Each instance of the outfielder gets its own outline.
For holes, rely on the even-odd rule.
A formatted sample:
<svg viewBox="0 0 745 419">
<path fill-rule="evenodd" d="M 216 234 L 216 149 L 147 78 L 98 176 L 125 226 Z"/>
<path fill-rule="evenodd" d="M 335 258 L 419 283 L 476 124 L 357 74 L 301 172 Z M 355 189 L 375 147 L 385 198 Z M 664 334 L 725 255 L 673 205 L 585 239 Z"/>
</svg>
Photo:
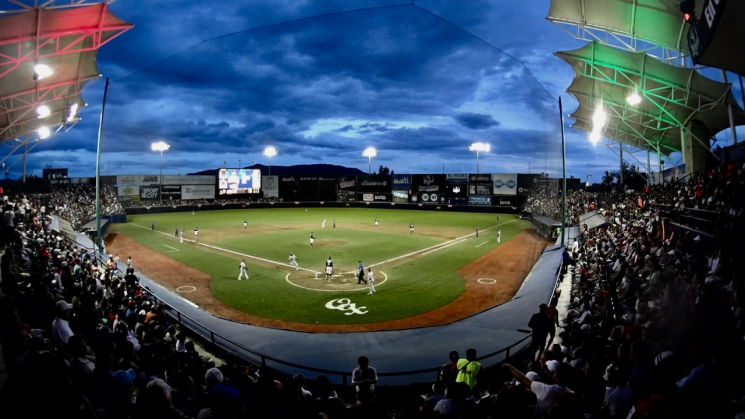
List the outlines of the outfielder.
<svg viewBox="0 0 745 419">
<path fill-rule="evenodd" d="M 497 242 L 500 243 L 501 241 L 501 230 L 502 229 L 498 230 L 497 238 Z"/>
<path fill-rule="evenodd" d="M 414 234 L 414 224 L 412 223 L 410 223 L 410 234 Z"/>
<path fill-rule="evenodd" d="M 245 274 L 245 277 L 248 281 L 249 277 L 246 270 L 246 268 L 245 259 L 243 259 L 239 266 L 239 273 L 238 280 L 242 280 L 242 278 Z"/>
<path fill-rule="evenodd" d="M 296 261 L 296 256 L 292 253 L 290 253 L 288 260 L 289 261 L 289 265 L 297 267 L 296 268 L 296 270 L 299 270 L 299 267 L 297 262 Z"/>
<path fill-rule="evenodd" d="M 327 219 L 323 219 L 321 227 L 324 228 L 325 228 L 326 220 Z"/>
<path fill-rule="evenodd" d="M 333 221 L 332 228 L 335 229 L 336 227 L 336 221 L 334 218 Z"/>
<path fill-rule="evenodd" d="M 368 276 L 367 274 L 368 280 L 369 291 L 368 295 L 373 295 L 376 291 L 374 287 L 374 276 L 372 271 L 371 268 L 368 268 Z"/>
<path fill-rule="evenodd" d="M 331 276 L 333 273 L 333 262 L 331 258 L 331 256 L 330 255 L 328 259 L 326 262 L 326 266 L 325 270 L 326 276 L 326 280 L 329 280 Z"/>
<path fill-rule="evenodd" d="M 375 226 L 377 227 L 379 225 L 379 221 L 377 217 L 376 216 L 374 223 Z"/>
<path fill-rule="evenodd" d="M 198 227 L 195 226 L 194 228 L 194 232 L 195 242 L 196 242 L 198 235 Z"/>
<path fill-rule="evenodd" d="M 476 228 L 475 233 L 477 239 L 479 236 L 479 228 L 477 225 Z"/>
<path fill-rule="evenodd" d="M 180 243 L 183 243 L 183 230 L 180 230 L 179 233 L 179 237 Z"/>
<path fill-rule="evenodd" d="M 247 219 L 244 219 L 243 224 L 245 230 L 247 227 Z"/>
<path fill-rule="evenodd" d="M 310 244 L 310 246 L 313 247 L 314 245 L 314 240 L 315 238 L 313 233 L 312 231 L 309 238 Z"/>
</svg>

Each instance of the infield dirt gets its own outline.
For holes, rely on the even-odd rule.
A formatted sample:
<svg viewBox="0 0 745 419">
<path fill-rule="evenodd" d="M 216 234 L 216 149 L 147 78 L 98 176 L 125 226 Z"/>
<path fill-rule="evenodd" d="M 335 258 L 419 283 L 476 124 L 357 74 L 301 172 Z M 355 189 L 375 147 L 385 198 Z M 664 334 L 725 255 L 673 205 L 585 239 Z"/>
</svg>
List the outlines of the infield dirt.
<svg viewBox="0 0 745 419">
<path fill-rule="evenodd" d="M 389 321 L 350 325 L 324 325 L 289 322 L 262 317 L 243 312 L 223 304 L 211 294 L 209 284 L 211 277 L 207 274 L 150 249 L 123 235 L 112 233 L 107 241 L 107 248 L 112 254 L 133 255 L 134 268 L 173 292 L 180 287 L 195 287 L 196 291 L 178 294 L 203 309 L 219 317 L 265 327 L 319 333 L 340 333 L 404 329 L 447 324 L 491 308 L 512 298 L 548 243 L 535 233 L 526 230 L 485 255 L 458 270 L 465 282 L 464 292 L 450 303 L 426 313 Z"/>
</svg>

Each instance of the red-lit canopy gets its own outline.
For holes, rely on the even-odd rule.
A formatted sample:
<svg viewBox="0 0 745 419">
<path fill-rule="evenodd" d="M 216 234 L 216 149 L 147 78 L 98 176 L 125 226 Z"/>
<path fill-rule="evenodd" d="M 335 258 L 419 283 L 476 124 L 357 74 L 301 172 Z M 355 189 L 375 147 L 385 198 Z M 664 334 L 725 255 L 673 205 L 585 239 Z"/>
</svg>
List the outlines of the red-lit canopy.
<svg viewBox="0 0 745 419">
<path fill-rule="evenodd" d="M 134 26 L 114 16 L 104 2 L 87 5 L 50 9 L 38 7 L 9 12 L 5 15 L 0 15 L 0 142 L 33 135 L 42 125 L 53 129 L 75 122 L 77 118 L 68 121 L 71 106 L 76 103 L 79 109 L 85 106 L 80 94 L 88 82 L 100 77 L 96 62 L 98 48 Z M 37 63 L 49 65 L 53 72 L 52 76 L 39 80 L 34 80 L 34 67 Z M 36 108 L 43 104 L 51 110 L 51 114 L 44 118 L 38 118 Z"/>
</svg>

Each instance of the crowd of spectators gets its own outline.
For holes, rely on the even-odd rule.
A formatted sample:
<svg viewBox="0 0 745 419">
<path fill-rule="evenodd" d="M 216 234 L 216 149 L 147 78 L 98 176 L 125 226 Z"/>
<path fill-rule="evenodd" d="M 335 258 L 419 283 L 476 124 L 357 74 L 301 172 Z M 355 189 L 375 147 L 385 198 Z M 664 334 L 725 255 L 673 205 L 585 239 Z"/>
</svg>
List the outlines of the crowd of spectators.
<svg viewBox="0 0 745 419">
<path fill-rule="evenodd" d="M 95 185 L 63 185 L 55 186 L 50 193 L 28 195 L 41 202 L 47 201 L 53 212 L 70 222 L 75 230 L 79 231 L 80 227 L 85 224 L 94 219 L 96 215 L 96 194 Z M 125 212 L 118 199 L 115 188 L 108 186 L 101 186 L 101 215 L 120 214 Z"/>
<path fill-rule="evenodd" d="M 206 200 L 206 199 L 189 200 L 169 199 L 161 201 L 156 200 L 125 201 L 120 204 L 125 208 L 146 208 L 171 207 L 176 208 L 180 206 L 189 206 L 216 205 L 241 204 L 260 203 L 274 203 L 283 202 L 282 198 L 269 198 L 245 196 L 227 199 Z"/>
</svg>

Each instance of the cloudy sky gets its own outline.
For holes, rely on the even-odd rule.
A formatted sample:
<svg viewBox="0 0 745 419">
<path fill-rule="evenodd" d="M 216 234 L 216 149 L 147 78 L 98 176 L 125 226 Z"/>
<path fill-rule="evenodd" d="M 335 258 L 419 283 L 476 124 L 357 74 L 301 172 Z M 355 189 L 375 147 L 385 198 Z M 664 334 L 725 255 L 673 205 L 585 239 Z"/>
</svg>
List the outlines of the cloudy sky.
<svg viewBox="0 0 745 419">
<path fill-rule="evenodd" d="M 367 159 L 360 154 L 365 147 L 373 146 L 379 151 L 372 166 L 386 165 L 398 173 L 442 173 L 475 172 L 477 156 L 467 148 L 474 140 L 491 143 L 492 152 L 480 155 L 481 172 L 547 172 L 556 177 L 561 169 L 558 97 L 563 96 L 565 116 L 576 108 L 576 102 L 562 91 L 572 82 L 572 70 L 551 53 L 584 45 L 545 20 L 550 0 L 503 1 L 493 0 L 422 0 L 410 5 L 382 0 L 254 0 L 241 2 L 222 0 L 119 0 L 109 5 L 114 14 L 136 26 L 102 48 L 97 58 L 101 74 L 111 79 L 104 123 L 102 174 L 158 173 L 159 155 L 149 150 L 151 142 L 163 140 L 172 145 L 164 157 L 163 173 L 182 174 L 222 166 L 250 165 L 254 161 L 266 164 L 262 151 L 269 144 L 279 149 L 271 164 L 331 163 L 367 170 Z M 85 90 L 83 99 L 90 105 L 79 113 L 83 120 L 68 133 L 54 138 L 35 148 L 27 164 L 38 176 L 44 166 L 69 167 L 71 176 L 92 176 L 95 172 L 96 138 L 104 84 L 100 79 Z M 583 178 L 590 173 L 597 182 L 604 170 L 618 168 L 618 155 L 603 144 L 591 145 L 584 135 L 567 127 L 568 174 Z M 637 153 L 639 161 L 646 161 L 645 153 Z M 677 155 L 666 166 L 680 161 Z"/>
</svg>

